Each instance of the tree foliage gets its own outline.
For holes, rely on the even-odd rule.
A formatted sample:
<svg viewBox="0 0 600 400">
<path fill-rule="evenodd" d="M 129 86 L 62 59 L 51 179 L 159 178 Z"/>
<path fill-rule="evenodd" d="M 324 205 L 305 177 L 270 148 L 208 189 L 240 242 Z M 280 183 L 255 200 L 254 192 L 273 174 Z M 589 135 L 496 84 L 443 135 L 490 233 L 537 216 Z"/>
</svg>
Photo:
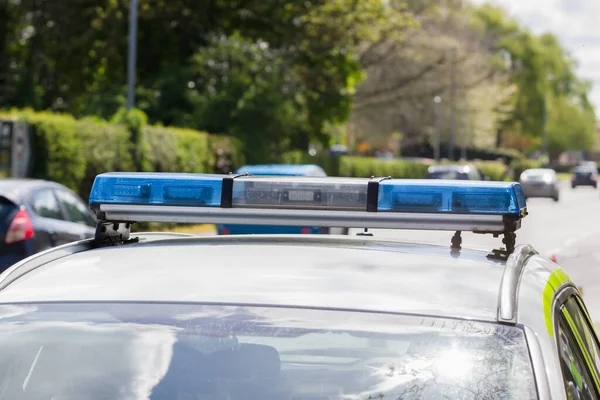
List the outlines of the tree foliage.
<svg viewBox="0 0 600 400">
<path fill-rule="evenodd" d="M 499 8 L 488 5 L 475 6 L 459 0 L 243 0 L 139 0 L 136 107 L 148 114 L 150 124 L 178 125 L 232 135 L 243 141 L 248 162 L 276 160 L 283 150 L 307 148 L 310 141 L 328 142 L 332 130 L 349 120 L 348 133 L 376 144 L 389 142 L 391 135 L 402 137 L 405 143 L 431 138 L 436 122 L 433 97 L 441 96 L 437 120 L 446 141 L 452 132 L 470 143 L 485 146 L 521 143 L 522 148 L 540 144 L 545 121 L 552 151 L 568 148 L 589 149 L 593 144 L 594 111 L 588 100 L 590 85 L 575 75 L 576 63 L 552 34 L 534 36 Z M 19 107 L 68 112 L 78 117 L 92 115 L 108 119 L 125 106 L 129 0 L 5 0 L 0 2 L 0 107 Z"/>
<path fill-rule="evenodd" d="M 381 0 L 241 1 L 212 0 L 139 0 L 139 11 L 137 87 L 138 107 L 149 115 L 150 122 L 168 125 L 179 123 L 194 128 L 205 128 L 234 135 L 244 140 L 249 155 L 267 156 L 283 145 L 307 148 L 309 140 L 328 140 L 323 128 L 327 122 L 336 124 L 346 120 L 350 112 L 354 87 L 362 78 L 362 69 L 354 54 L 357 46 L 378 36 L 377 26 L 385 19 L 386 9 Z M 1 105 L 66 111 L 78 116 L 95 114 L 108 119 L 125 103 L 129 0 L 84 0 L 73 2 L 46 0 L 7 0 L 0 5 L 0 19 L 7 22 L 0 30 L 0 50 L 4 50 L 0 70 L 3 97 Z"/>
<path fill-rule="evenodd" d="M 361 61 L 368 77 L 358 88 L 351 120 L 353 128 L 362 139 L 384 145 L 391 134 L 401 131 L 406 145 L 427 138 L 431 141 L 436 121 L 435 106 L 443 141 L 448 141 L 454 127 L 456 146 L 466 137 L 466 145 L 493 146 L 517 145 L 520 150 L 530 150 L 541 144 L 546 118 L 550 149 L 556 152 L 568 149 L 590 150 L 594 145 L 595 114 L 588 100 L 590 85 L 576 76 L 576 63 L 553 34 L 534 35 L 506 14 L 502 8 L 489 5 L 475 6 L 458 1 L 439 2 L 415 0 L 401 3 L 420 22 L 401 37 L 384 34 L 362 52 Z M 565 124 L 567 112 L 579 129 L 571 129 Z M 442 101 L 436 106 L 433 100 L 438 95 Z M 553 139 L 558 132 L 562 142 Z"/>
</svg>

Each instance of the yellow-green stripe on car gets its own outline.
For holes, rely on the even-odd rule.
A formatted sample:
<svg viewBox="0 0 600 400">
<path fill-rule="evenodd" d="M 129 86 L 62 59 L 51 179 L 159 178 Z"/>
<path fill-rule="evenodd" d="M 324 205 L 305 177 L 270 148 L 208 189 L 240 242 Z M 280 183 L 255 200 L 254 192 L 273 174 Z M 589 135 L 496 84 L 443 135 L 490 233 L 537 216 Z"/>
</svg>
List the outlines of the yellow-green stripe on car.
<svg viewBox="0 0 600 400">
<path fill-rule="evenodd" d="M 564 283 L 571 280 L 565 271 L 559 268 L 551 273 L 545 286 L 543 292 L 543 304 L 545 321 L 547 330 L 550 336 L 554 338 L 554 332 L 552 318 L 552 307 L 554 295 L 557 289 Z"/>
<path fill-rule="evenodd" d="M 597 388 L 600 388 L 600 379 L 598 376 L 590 355 L 584 342 L 580 335 L 576 325 L 574 322 L 572 317 L 567 309 L 563 308 L 562 312 L 565 317 L 570 328 L 574 335 L 582 354 L 583 354 L 584 360 L 588 369 L 591 373 L 594 381 Z"/>
</svg>

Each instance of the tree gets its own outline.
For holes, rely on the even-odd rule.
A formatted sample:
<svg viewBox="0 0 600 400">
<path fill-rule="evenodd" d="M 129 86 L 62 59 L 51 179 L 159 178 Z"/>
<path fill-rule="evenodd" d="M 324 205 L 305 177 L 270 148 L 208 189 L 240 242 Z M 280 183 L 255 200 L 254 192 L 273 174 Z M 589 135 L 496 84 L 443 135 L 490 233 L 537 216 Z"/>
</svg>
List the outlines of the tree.
<svg viewBox="0 0 600 400">
<path fill-rule="evenodd" d="M 485 84 L 488 89 L 505 79 L 492 62 L 488 39 L 476 23 L 471 6 L 466 6 L 458 1 L 447 1 L 443 7 L 436 1 L 409 1 L 406 9 L 419 21 L 419 25 L 409 30 L 403 35 L 396 35 L 394 30 L 386 31 L 379 41 L 367 46 L 361 57 L 368 78 L 358 88 L 351 122 L 372 142 L 385 143 L 390 133 L 398 131 L 403 133 L 405 144 L 419 142 L 433 130 L 434 122 L 433 98 L 438 95 L 443 97 L 440 112 L 447 115 L 443 130 L 450 131 L 450 113 L 454 113 L 457 129 L 461 126 L 463 104 L 468 109 L 475 105 L 465 104 L 473 91 Z M 452 98 L 452 85 L 455 89 Z M 469 115 L 476 114 L 471 110 Z"/>
<path fill-rule="evenodd" d="M 279 148 L 283 145 L 306 149 L 310 140 L 327 141 L 326 124 L 346 121 L 350 110 L 355 86 L 362 78 L 362 69 L 354 54 L 359 45 L 377 37 L 379 23 L 387 13 L 382 0 L 289 0 L 231 2 L 223 0 L 139 0 L 139 15 L 137 87 L 138 108 L 147 113 L 151 122 L 168 125 L 174 123 L 198 123 L 198 115 L 206 104 L 192 97 L 186 86 L 192 77 L 206 77 L 208 72 L 221 73 L 216 79 L 231 78 L 239 85 L 249 85 L 243 89 L 245 109 L 263 113 L 247 128 Z M 0 62 L 0 76 L 9 88 L 5 105 L 67 111 L 79 116 L 93 114 L 108 118 L 124 105 L 129 0 L 82 0 L 73 3 L 49 0 L 11 0 L 3 3 L 0 12 L 7 22 L 0 33 L 7 59 Z M 221 56 L 226 49 L 215 37 L 252 46 L 267 45 L 269 54 L 263 56 L 274 62 L 273 70 L 254 69 L 254 79 L 245 81 L 198 62 L 215 50 Z M 288 102 L 289 94 L 275 94 L 274 87 L 283 78 L 291 79 L 298 98 Z M 226 133 L 236 131 L 242 136 L 239 116 L 232 119 L 220 119 L 214 128 Z M 228 100 L 220 105 L 229 107 L 228 115 L 241 112 L 236 104 Z M 206 101 L 209 86 L 194 90 Z M 262 133 L 251 126 L 262 118 Z M 266 111 L 263 107 L 270 107 L 284 115 Z M 194 127 L 212 126 L 214 120 Z M 222 96 L 230 97 L 240 93 L 227 92 Z M 256 82 L 268 82 L 268 90 Z M 288 118 L 289 114 L 299 112 L 299 117 Z M 286 98 L 278 107 L 281 96 Z"/>
</svg>

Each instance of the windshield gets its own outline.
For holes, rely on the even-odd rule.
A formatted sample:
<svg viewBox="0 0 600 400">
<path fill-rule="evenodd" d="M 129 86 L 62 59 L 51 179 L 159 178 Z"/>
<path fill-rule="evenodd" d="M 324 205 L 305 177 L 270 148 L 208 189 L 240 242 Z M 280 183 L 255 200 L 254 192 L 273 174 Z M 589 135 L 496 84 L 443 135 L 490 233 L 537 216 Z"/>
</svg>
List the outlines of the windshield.
<svg viewBox="0 0 600 400">
<path fill-rule="evenodd" d="M 575 167 L 574 173 L 577 175 L 591 175 L 594 171 L 589 167 L 577 167 L 576 169 Z"/>
<path fill-rule="evenodd" d="M 297 400 L 332 399 L 348 400 L 387 399 L 478 399 L 483 398 L 528 399 L 537 397 L 524 334 L 519 328 L 484 323 L 372 313 L 238 306 L 212 306 L 180 304 L 101 304 L 5 305 L 0 310 L 0 399 L 103 399 L 141 399 L 164 400 L 195 399 L 293 399 Z"/>
<path fill-rule="evenodd" d="M 543 169 L 529 169 L 531 170 L 526 170 L 524 174 L 527 176 L 534 177 L 541 177 L 548 176 L 552 175 L 553 170 Z"/>
</svg>

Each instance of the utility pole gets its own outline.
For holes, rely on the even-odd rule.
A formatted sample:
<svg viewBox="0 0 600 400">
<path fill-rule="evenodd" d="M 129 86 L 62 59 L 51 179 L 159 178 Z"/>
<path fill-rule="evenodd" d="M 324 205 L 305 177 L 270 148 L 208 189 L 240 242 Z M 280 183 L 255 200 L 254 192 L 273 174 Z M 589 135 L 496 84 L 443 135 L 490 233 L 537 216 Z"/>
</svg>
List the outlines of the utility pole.
<svg viewBox="0 0 600 400">
<path fill-rule="evenodd" d="M 132 109 L 135 105 L 135 92 L 136 64 L 137 42 L 138 5 L 138 0 L 130 0 L 129 21 L 128 53 L 127 78 L 127 85 L 128 89 L 127 98 L 127 109 Z"/>
<path fill-rule="evenodd" d="M 467 144 L 467 120 L 469 116 L 469 110 L 467 100 L 466 90 L 463 90 L 463 97 L 462 101 L 463 105 L 462 116 L 462 122 L 461 127 L 462 131 L 461 138 L 461 160 L 467 160 L 467 154 L 466 150 Z"/>
<path fill-rule="evenodd" d="M 451 49 L 451 97 L 450 101 L 451 123 L 451 129 L 449 145 L 449 153 L 448 157 L 450 160 L 454 160 L 454 150 L 456 131 L 456 70 L 456 48 Z"/>
<path fill-rule="evenodd" d="M 439 110 L 440 104 L 442 100 L 440 96 L 435 96 L 434 101 L 434 105 L 433 109 L 434 109 L 435 130 L 434 151 L 434 157 L 435 161 L 439 161 L 440 157 L 440 118 L 439 114 L 440 114 Z"/>
<path fill-rule="evenodd" d="M 543 109 L 543 124 L 542 141 L 543 139 L 542 146 L 542 151 L 544 155 L 544 156 L 548 154 L 547 133 L 547 123 L 548 117 L 547 102 L 547 98 L 545 94 L 544 96 Z"/>
</svg>

